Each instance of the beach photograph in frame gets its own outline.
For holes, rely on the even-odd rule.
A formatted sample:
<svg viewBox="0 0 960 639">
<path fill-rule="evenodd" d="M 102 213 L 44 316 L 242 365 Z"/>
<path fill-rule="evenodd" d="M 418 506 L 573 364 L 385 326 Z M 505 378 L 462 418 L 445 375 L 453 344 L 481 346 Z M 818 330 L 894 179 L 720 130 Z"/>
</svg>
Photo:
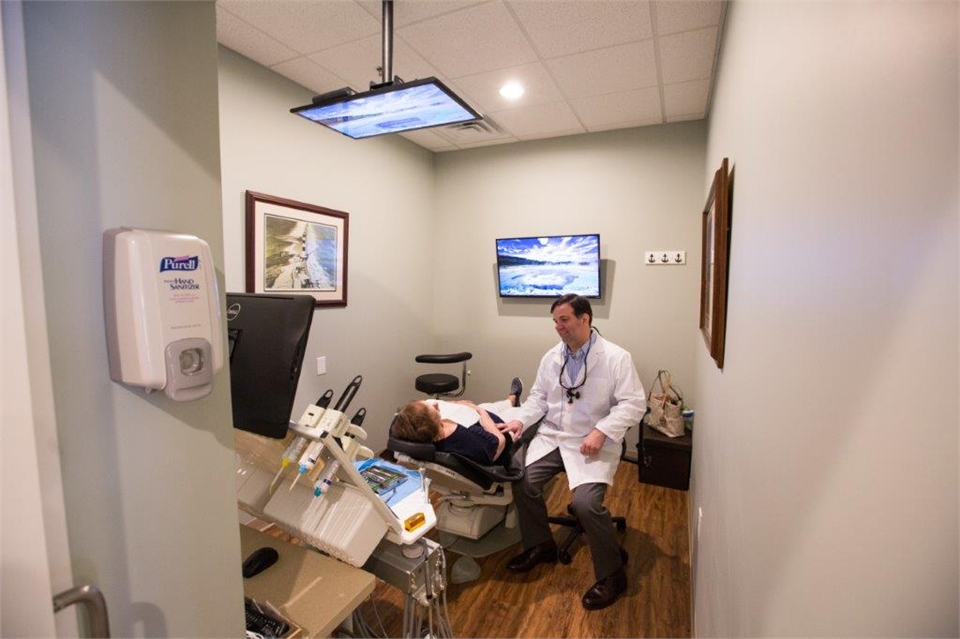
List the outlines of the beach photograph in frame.
<svg viewBox="0 0 960 639">
<path fill-rule="evenodd" d="M 246 191 L 246 288 L 249 293 L 266 293 L 301 294 L 313 296 L 317 306 L 347 306 L 348 227 L 349 214 L 344 212 L 275 196 Z"/>
</svg>

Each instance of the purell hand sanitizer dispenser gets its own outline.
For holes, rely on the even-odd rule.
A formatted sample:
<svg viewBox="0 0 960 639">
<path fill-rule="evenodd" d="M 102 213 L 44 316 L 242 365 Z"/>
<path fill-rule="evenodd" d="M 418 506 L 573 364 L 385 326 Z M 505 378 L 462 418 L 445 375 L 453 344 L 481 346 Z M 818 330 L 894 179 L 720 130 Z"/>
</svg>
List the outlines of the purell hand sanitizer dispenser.
<svg viewBox="0 0 960 639">
<path fill-rule="evenodd" d="M 191 235 L 127 228 L 107 229 L 103 235 L 103 278 L 105 319 L 110 375 L 112 381 L 145 388 L 147 392 L 163 389 L 168 397 L 177 401 L 195 400 L 205 396 L 212 390 L 213 376 L 223 365 L 220 299 L 211 252 L 206 242 Z"/>
</svg>

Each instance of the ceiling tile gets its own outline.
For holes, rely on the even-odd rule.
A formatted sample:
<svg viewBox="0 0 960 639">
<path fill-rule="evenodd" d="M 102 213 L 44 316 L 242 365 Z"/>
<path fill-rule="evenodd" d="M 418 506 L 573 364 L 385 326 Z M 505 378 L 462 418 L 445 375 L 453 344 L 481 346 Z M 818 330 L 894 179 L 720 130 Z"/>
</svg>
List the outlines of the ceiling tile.
<svg viewBox="0 0 960 639">
<path fill-rule="evenodd" d="M 673 118 L 684 116 L 693 116 L 704 117 L 706 110 L 710 86 L 710 80 L 698 80 L 678 84 L 664 85 L 664 101 L 666 117 L 669 122 Z"/>
<path fill-rule="evenodd" d="M 460 144 L 460 149 L 465 149 L 506 144 L 519 141 L 515 138 L 504 138 L 502 139 L 490 139 L 467 143 Z"/>
<path fill-rule="evenodd" d="M 572 107 L 588 130 L 592 131 L 615 125 L 634 126 L 643 123 L 662 122 L 660 92 L 657 86 L 625 92 L 570 100 Z"/>
<path fill-rule="evenodd" d="M 393 6 L 393 23 L 395 28 L 415 23 L 486 2 L 488 0 L 396 0 Z M 383 4 L 382 0 L 358 0 L 359 4 L 372 16 L 378 21 L 382 21 L 382 14 Z"/>
<path fill-rule="evenodd" d="M 459 78 L 455 81 L 464 97 L 468 98 L 485 113 L 498 113 L 505 110 L 522 108 L 560 101 L 563 97 L 554 82 L 541 63 L 538 62 Z M 499 95 L 500 88 L 508 82 L 516 82 L 524 86 L 524 93 L 518 100 L 508 100 Z"/>
<path fill-rule="evenodd" d="M 230 12 L 301 53 L 312 53 L 363 37 L 382 32 L 380 24 L 355 2 L 342 0 L 328 0 L 321 2 L 306 0 L 218 0 L 220 4 Z"/>
<path fill-rule="evenodd" d="M 570 99 L 654 86 L 658 83 L 652 40 L 634 43 L 549 60 L 545 63 L 563 93 Z"/>
<path fill-rule="evenodd" d="M 572 110 L 566 102 L 557 102 L 550 104 L 544 104 L 497 113 L 497 119 L 501 126 L 518 138 L 523 140 L 585 132 L 584 128 Z"/>
<path fill-rule="evenodd" d="M 421 146 L 433 151 L 438 151 L 455 150 L 460 148 L 447 140 L 437 133 L 436 129 L 422 129 L 400 134 L 403 137 Z"/>
<path fill-rule="evenodd" d="M 503 4 L 498 2 L 476 6 L 396 30 L 394 35 L 401 38 L 444 74 L 452 79 L 501 68 L 515 66 L 535 61 L 537 57 L 518 26 Z"/>
<path fill-rule="evenodd" d="M 484 116 L 483 128 L 494 122 L 494 129 L 469 130 L 444 127 L 407 134 L 409 140 L 435 151 L 563 135 L 705 118 L 728 0 L 393 0 L 392 74 L 408 81 L 435 75 Z M 361 92 L 381 80 L 377 68 L 383 64 L 382 0 L 217 0 L 218 42 L 320 94 L 347 86 Z M 519 101 L 505 102 L 498 90 L 508 80 L 521 81 L 526 91 Z"/>
<path fill-rule="evenodd" d="M 668 123 L 692 121 L 700 120 L 704 118 L 703 114 L 698 115 L 692 114 L 691 115 L 675 116 L 668 116 L 665 121 Z"/>
<path fill-rule="evenodd" d="M 321 94 L 341 88 L 346 85 L 346 81 L 331 73 L 306 58 L 299 58 L 278 64 L 270 67 L 275 71 L 311 90 L 317 94 Z"/>
<path fill-rule="evenodd" d="M 649 3 L 645 0 L 632 0 L 612 2 L 598 2 L 591 0 L 513 0 L 508 4 L 542 58 L 551 58 L 651 38 L 653 34 L 652 30 Z"/>
<path fill-rule="evenodd" d="M 667 84 L 710 78 L 713 70 L 716 48 L 717 26 L 704 29 L 676 34 L 660 38 L 661 63 L 663 82 Z"/>
<path fill-rule="evenodd" d="M 310 55 L 310 60 L 331 71 L 336 70 L 337 75 L 344 77 L 352 88 L 358 91 L 368 90 L 371 82 L 379 83 L 381 81 L 378 69 L 383 63 L 383 52 L 382 39 L 378 36 L 373 36 Z M 408 81 L 437 75 L 437 71 L 427 63 L 406 44 L 395 40 L 393 50 L 392 67 L 393 75 Z"/>
<path fill-rule="evenodd" d="M 699 0 L 695 1 L 681 0 L 660 0 L 655 3 L 658 33 L 664 35 L 719 25 L 722 15 L 724 3 L 718 0 Z"/>
<path fill-rule="evenodd" d="M 233 15 L 218 5 L 216 10 L 217 30 L 217 42 L 247 57 L 267 66 L 300 56 L 297 52 Z"/>
</svg>

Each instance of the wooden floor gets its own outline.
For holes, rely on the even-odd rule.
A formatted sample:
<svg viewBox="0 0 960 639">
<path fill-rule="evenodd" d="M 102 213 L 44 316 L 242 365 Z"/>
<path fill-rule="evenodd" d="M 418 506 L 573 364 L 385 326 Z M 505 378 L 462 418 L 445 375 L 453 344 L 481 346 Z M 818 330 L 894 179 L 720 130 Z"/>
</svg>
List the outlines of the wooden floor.
<svg viewBox="0 0 960 639">
<path fill-rule="evenodd" d="M 619 467 L 615 484 L 608 492 L 605 502 L 612 514 L 626 517 L 627 527 L 620 539 L 630 558 L 627 567 L 629 583 L 627 593 L 608 609 L 588 612 L 579 604 L 583 594 L 594 582 L 592 563 L 585 538 L 574 546 L 571 564 L 540 565 L 524 576 L 507 572 L 505 563 L 521 549 L 519 545 L 481 559 L 482 576 L 474 582 L 448 585 L 447 610 L 454 637 L 544 638 L 549 637 L 690 637 L 690 566 L 687 521 L 687 492 L 639 483 L 636 464 L 622 462 Z M 403 596 L 396 588 L 379 581 L 373 595 L 359 609 L 368 623 L 379 630 L 381 621 L 389 637 L 401 637 Z M 550 513 L 563 514 L 570 497 L 565 476 L 561 475 L 550 484 L 547 502 Z M 567 530 L 558 527 L 554 533 L 559 542 Z M 448 566 L 458 558 L 454 553 L 447 553 Z"/>
</svg>

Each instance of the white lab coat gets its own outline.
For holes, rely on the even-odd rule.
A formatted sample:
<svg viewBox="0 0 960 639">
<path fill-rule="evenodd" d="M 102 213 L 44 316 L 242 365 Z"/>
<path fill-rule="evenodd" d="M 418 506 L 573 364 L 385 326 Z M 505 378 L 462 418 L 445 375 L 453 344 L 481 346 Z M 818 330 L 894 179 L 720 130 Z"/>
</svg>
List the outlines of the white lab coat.
<svg viewBox="0 0 960 639">
<path fill-rule="evenodd" d="M 546 353 L 541 361 L 535 382 L 527 399 L 510 417 L 522 420 L 525 430 L 544 417 L 536 435 L 529 444 L 525 464 L 529 465 L 559 447 L 571 490 L 584 483 L 603 483 L 612 485 L 621 454 L 621 443 L 628 429 L 640 423 L 646 409 L 645 392 L 629 352 L 598 335 L 587 356 L 587 380 L 578 390 L 581 397 L 568 404 L 565 390 L 558 383 L 566 347 L 562 342 Z M 584 439 L 595 427 L 607 436 L 602 449 L 595 455 L 586 457 L 579 451 Z"/>
</svg>

